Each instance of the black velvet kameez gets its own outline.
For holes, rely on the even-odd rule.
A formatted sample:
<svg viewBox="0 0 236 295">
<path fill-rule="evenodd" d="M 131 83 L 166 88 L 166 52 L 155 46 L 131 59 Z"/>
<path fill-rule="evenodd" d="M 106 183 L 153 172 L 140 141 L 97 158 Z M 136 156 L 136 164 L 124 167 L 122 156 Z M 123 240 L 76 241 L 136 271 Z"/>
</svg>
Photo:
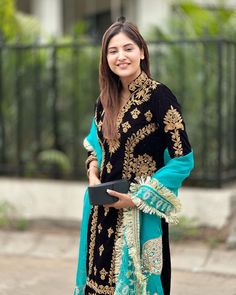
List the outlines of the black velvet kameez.
<svg viewBox="0 0 236 295">
<path fill-rule="evenodd" d="M 129 88 L 131 95 L 129 100 L 120 112 L 117 121 L 117 126 L 120 138 L 117 140 L 110 141 L 104 140 L 102 133 L 102 124 L 104 113 L 102 105 L 98 98 L 95 110 L 95 120 L 98 132 L 99 141 L 103 152 L 103 159 L 100 174 L 101 183 L 124 178 L 132 182 L 138 177 L 146 178 L 164 166 L 164 152 L 167 148 L 171 158 L 185 155 L 191 151 L 191 149 L 181 116 L 180 107 L 175 97 L 172 93 L 166 86 L 147 77 L 146 73 L 142 73 L 139 77 L 130 84 Z M 116 256 L 115 243 L 118 238 L 120 230 L 122 226 L 123 216 L 122 209 L 106 208 L 102 206 L 94 206 L 91 210 L 87 240 L 88 245 L 87 260 L 87 281 L 85 293 L 89 295 L 96 294 L 114 294 L 115 286 L 115 260 Z M 163 233 L 162 237 L 163 265 L 161 272 L 161 279 L 165 295 L 170 295 L 170 282 L 171 272 L 168 229 L 168 224 L 162 218 L 162 229 Z"/>
</svg>

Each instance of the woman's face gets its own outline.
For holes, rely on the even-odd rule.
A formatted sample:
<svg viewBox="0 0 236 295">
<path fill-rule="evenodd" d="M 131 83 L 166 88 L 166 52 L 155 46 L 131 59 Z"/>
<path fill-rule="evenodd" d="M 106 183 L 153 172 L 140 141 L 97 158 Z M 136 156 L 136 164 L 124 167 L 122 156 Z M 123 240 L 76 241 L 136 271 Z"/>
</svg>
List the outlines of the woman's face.
<svg viewBox="0 0 236 295">
<path fill-rule="evenodd" d="M 140 64 L 140 60 L 144 58 L 144 51 L 139 48 L 137 44 L 124 33 L 121 32 L 116 35 L 112 37 L 108 45 L 107 56 L 108 65 L 113 72 L 120 77 L 121 81 L 125 81 L 128 83 L 134 80 L 141 72 Z"/>
</svg>

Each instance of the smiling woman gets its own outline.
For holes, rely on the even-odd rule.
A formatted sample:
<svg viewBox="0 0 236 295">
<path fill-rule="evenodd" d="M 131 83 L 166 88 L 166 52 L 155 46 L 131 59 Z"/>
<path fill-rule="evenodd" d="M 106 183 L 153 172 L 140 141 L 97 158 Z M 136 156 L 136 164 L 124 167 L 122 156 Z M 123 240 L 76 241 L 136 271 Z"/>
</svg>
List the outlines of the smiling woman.
<svg viewBox="0 0 236 295">
<path fill-rule="evenodd" d="M 88 171 L 89 186 L 121 179 L 127 179 L 130 183 L 130 191 L 126 194 L 112 190 L 108 190 L 109 195 L 117 197 L 119 201 L 102 206 L 96 205 L 90 206 L 87 191 L 84 200 L 84 209 L 81 233 L 79 257 L 75 291 L 75 295 L 89 294 L 170 295 L 170 275 L 171 271 L 168 230 L 168 222 L 175 222 L 175 215 L 180 208 L 180 204 L 177 194 L 178 189 L 193 167 L 193 155 L 187 135 L 185 126 L 177 99 L 168 87 L 163 84 L 152 79 L 150 74 L 148 49 L 146 44 L 135 25 L 129 22 L 122 20 L 111 25 L 104 34 L 102 43 L 99 78 L 100 84 L 100 95 L 96 103 L 94 117 L 90 132 L 84 141 L 84 145 L 88 152 L 86 163 Z"/>
<path fill-rule="evenodd" d="M 144 59 L 144 54 L 143 49 L 138 48 L 137 44 L 128 38 L 127 35 L 122 32 L 113 37 L 110 41 L 109 44 L 107 56 L 108 65 L 113 72 L 114 73 L 119 76 L 121 81 L 123 85 L 127 85 L 132 82 L 135 78 L 141 74 L 140 64 L 140 60 Z"/>
</svg>

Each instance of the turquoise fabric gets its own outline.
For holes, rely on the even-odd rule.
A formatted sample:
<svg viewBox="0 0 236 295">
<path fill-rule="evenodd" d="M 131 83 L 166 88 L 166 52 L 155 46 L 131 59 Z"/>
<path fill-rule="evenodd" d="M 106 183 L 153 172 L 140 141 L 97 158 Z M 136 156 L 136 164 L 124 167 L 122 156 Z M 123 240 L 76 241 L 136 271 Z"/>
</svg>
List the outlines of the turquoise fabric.
<svg viewBox="0 0 236 295">
<path fill-rule="evenodd" d="M 78 257 L 78 264 L 76 278 L 76 287 L 74 291 L 74 295 L 80 295 L 84 294 L 84 289 L 86 282 L 86 267 L 87 239 L 87 234 L 89 217 L 91 209 L 91 206 L 89 202 L 88 194 L 87 189 L 84 196 L 84 203 L 82 221 L 80 235 L 80 243 Z M 95 152 L 97 157 L 99 170 L 101 166 L 102 156 L 102 150 L 98 140 L 97 131 L 97 130 L 94 119 L 93 120 L 91 126 L 90 131 L 86 139 L 89 143 Z"/>
<path fill-rule="evenodd" d="M 137 253 L 135 246 L 131 241 L 132 235 L 131 227 L 133 222 L 131 218 L 134 208 L 124 209 L 124 216 L 128 216 L 129 223 L 124 224 L 123 243 L 121 261 L 116 288 L 115 294 L 120 295 L 124 294 L 131 295 L 141 294 L 142 295 L 164 295 L 161 283 L 160 274 L 148 273 L 147 271 L 140 274 L 141 265 L 137 265 L 137 256 L 142 255 L 142 250 L 145 243 L 150 241 L 161 240 L 162 233 L 161 222 L 161 217 L 157 214 L 151 214 L 145 213 L 145 209 L 135 210 L 139 213 L 133 216 L 137 216 L 139 221 L 138 230 L 138 235 L 140 239 L 139 244 L 140 253 Z M 183 180 L 188 176 L 193 167 L 193 152 L 178 158 L 170 158 L 167 149 L 165 152 L 165 166 L 152 175 L 151 180 L 157 180 L 164 189 L 166 189 L 177 198 L 178 189 L 182 184 Z M 84 197 L 83 221 L 81 226 L 80 243 L 78 265 L 74 295 L 83 295 L 86 282 L 86 264 L 87 242 L 87 232 L 89 216 L 91 208 L 89 203 L 87 190 Z M 96 125 L 93 119 L 90 132 L 86 139 L 94 150 L 97 156 L 99 167 L 101 167 L 102 154 L 102 150 L 98 140 Z M 143 199 L 145 188 L 145 184 L 138 186 L 135 196 L 146 205 Z M 146 206 L 151 208 L 156 206 L 156 202 L 150 203 Z M 163 199 L 163 195 L 159 194 L 159 198 Z M 153 193 L 158 196 L 157 192 Z"/>
</svg>

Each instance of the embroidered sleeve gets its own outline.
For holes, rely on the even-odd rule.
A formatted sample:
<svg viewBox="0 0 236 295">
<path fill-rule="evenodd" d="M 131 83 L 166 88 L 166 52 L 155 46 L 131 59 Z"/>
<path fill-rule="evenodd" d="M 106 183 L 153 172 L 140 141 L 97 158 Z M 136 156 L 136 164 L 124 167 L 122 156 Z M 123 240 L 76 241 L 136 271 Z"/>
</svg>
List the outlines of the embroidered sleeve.
<svg viewBox="0 0 236 295">
<path fill-rule="evenodd" d="M 185 155 L 191 152 L 191 148 L 186 131 L 185 124 L 182 115 L 180 106 L 175 96 L 166 86 L 162 85 L 158 100 L 159 105 L 158 106 L 158 118 L 159 124 L 162 129 L 164 138 L 171 158 L 178 157 Z"/>
<path fill-rule="evenodd" d="M 193 168 L 193 153 L 188 139 L 179 105 L 175 97 L 172 93 L 166 86 L 162 85 L 157 98 L 158 104 L 154 106 L 157 109 L 156 116 L 159 127 L 160 126 L 163 138 L 164 150 L 163 158 L 164 158 L 165 165 L 154 173 L 149 179 L 140 179 L 137 184 L 133 184 L 130 191 L 131 197 L 133 201 L 139 209 L 146 213 L 155 214 L 165 219 L 169 222 L 176 222 L 176 213 L 180 212 L 181 205 L 177 196 L 178 190 L 181 186 L 185 178 L 189 176 L 190 172 Z"/>
<path fill-rule="evenodd" d="M 157 179 L 153 178 L 149 178 L 144 181 L 137 184 L 131 184 L 130 190 L 131 194 L 131 198 L 137 207 L 145 213 L 154 214 L 158 215 L 160 217 L 165 218 L 167 222 L 174 223 L 176 222 L 176 214 L 180 211 L 181 205 L 179 200 L 177 199 L 175 194 L 169 189 L 163 186 Z"/>
</svg>

